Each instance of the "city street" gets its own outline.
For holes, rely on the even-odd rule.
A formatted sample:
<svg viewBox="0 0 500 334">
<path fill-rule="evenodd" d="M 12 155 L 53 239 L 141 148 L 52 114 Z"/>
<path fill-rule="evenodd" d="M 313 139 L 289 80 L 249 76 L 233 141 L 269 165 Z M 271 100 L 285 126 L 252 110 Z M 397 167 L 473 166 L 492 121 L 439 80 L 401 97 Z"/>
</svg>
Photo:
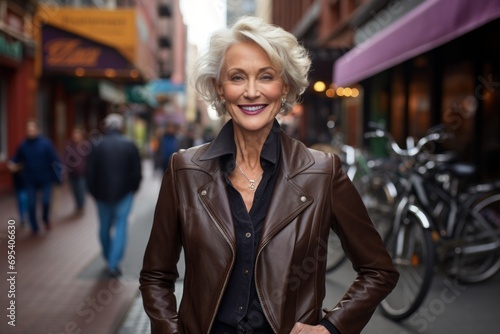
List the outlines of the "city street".
<svg viewBox="0 0 500 334">
<path fill-rule="evenodd" d="M 153 176 L 150 164 L 147 160 L 144 165 L 144 180 L 136 197 L 130 218 L 128 246 L 123 267 L 124 275 L 119 281 L 106 277 L 97 239 L 97 223 L 93 202 L 89 197 L 87 211 L 83 217 L 71 218 L 72 205 L 68 190 L 65 186 L 56 189 L 53 211 L 54 229 L 38 237 L 31 237 L 28 230 L 18 228 L 16 249 L 17 259 L 15 327 L 8 324 L 9 319 L 4 314 L 0 327 L 0 333 L 52 334 L 70 333 L 136 334 L 149 333 L 149 322 L 143 310 L 137 282 L 144 252 L 151 226 L 153 212 L 160 184 L 160 176 Z M 402 334 L 425 333 L 498 333 L 497 301 L 500 297 L 500 275 L 497 274 L 492 280 L 478 285 L 464 286 L 457 285 L 449 278 L 437 274 L 431 292 L 420 310 L 409 319 L 398 324 L 386 319 L 377 311 L 363 333 L 387 333 Z M 350 266 L 348 261 L 327 277 L 327 294 L 324 307 L 333 307 L 354 277 Z M 1 239 L 1 267 L 6 273 L 6 221 L 15 215 L 12 199 L 1 198 L 0 203 L 2 220 Z M 1 309 L 7 312 L 7 284 L 4 278 L 0 284 L 1 298 Z M 178 281 L 176 294 L 181 297 L 182 279 Z M 181 262 L 180 271 L 184 270 Z"/>
<path fill-rule="evenodd" d="M 98 226 L 96 208 L 93 199 L 88 195 L 85 213 L 80 216 L 74 215 L 74 202 L 67 183 L 54 187 L 51 214 L 52 230 L 46 231 L 42 226 L 40 236 L 32 237 L 28 227 L 23 228 L 16 221 L 15 240 L 15 274 L 6 277 L 7 269 L 8 222 L 17 217 L 16 204 L 13 196 L 0 197 L 0 255 L 0 267 L 4 273 L 0 285 L 0 308 L 3 312 L 0 324 L 0 333 L 42 334 L 81 333 L 104 334 L 115 333 L 138 293 L 138 272 L 145 243 L 149 234 L 151 216 L 161 180 L 152 176 L 152 169 L 149 161 L 144 161 L 143 180 L 134 201 L 132 211 L 129 217 L 129 248 L 124 264 L 124 276 L 118 280 L 110 278 L 107 274 L 98 239 Z M 7 282 L 6 278 L 14 276 L 16 282 Z M 15 306 L 12 311 L 7 309 L 13 301 Z M 15 290 L 14 295 L 8 292 Z"/>
<path fill-rule="evenodd" d="M 294 140 L 323 151 L 337 153 L 368 207 L 376 207 L 382 215 L 391 212 L 394 264 L 403 268 L 394 312 L 416 309 L 409 300 L 422 300 L 417 310 L 401 321 L 390 320 L 378 307 L 362 334 L 440 334 L 499 333 L 500 272 L 496 273 L 500 207 L 500 1 L 388 0 L 270 0 L 169 0 L 139 1 L 117 0 L 0 0 L 0 334 L 152 334 L 142 302 L 139 279 L 163 175 L 159 170 L 172 161 L 181 169 L 175 180 L 178 201 L 165 199 L 167 205 L 178 205 L 183 217 L 182 240 L 189 262 L 181 254 L 175 292 L 179 308 L 186 285 L 183 308 L 201 307 L 191 323 L 182 315 L 188 334 L 205 329 L 210 319 L 210 297 L 225 288 L 229 297 L 220 303 L 221 327 L 240 312 L 251 318 L 253 288 L 248 301 L 235 298 L 254 276 L 264 273 L 273 300 L 292 323 L 314 306 L 333 311 L 354 281 L 360 282 L 350 314 L 354 319 L 344 331 L 359 332 L 367 308 L 358 291 L 368 298 L 377 290 L 393 286 L 391 275 L 379 275 L 373 279 L 357 278 L 349 260 L 327 274 L 325 299 L 306 294 L 311 290 L 323 292 L 315 266 L 310 268 L 314 275 L 300 271 L 308 260 L 316 261 L 320 255 L 313 239 L 328 229 L 329 220 L 335 215 L 346 252 L 363 272 L 393 269 L 383 247 L 373 238 L 362 203 L 336 174 L 340 164 L 329 156 L 303 150 Z M 231 253 L 219 247 L 234 236 L 238 243 L 231 254 L 238 253 L 231 280 L 222 283 L 209 274 L 222 272 Z M 215 141 L 210 150 L 198 150 L 189 163 L 169 160 L 175 151 Z M 233 188 L 226 185 L 217 159 L 234 152 Z M 167 232 L 152 245 L 161 256 L 177 245 L 171 240 L 180 234 Z M 252 268 L 252 249 L 257 251 L 266 268 Z M 472 281 L 491 275 L 484 283 L 461 284 L 450 275 Z M 246 217 L 246 208 L 253 206 L 255 227 Z M 105 230 L 116 232 L 118 242 L 111 243 Z M 220 196 L 228 187 L 230 200 L 224 204 Z M 426 287 L 431 286 L 423 299 L 420 287 Z M 159 267 L 153 255 L 151 267 Z M 166 205 L 162 216 L 172 212 Z M 256 246 L 261 239 L 263 254 Z M 168 225 L 164 231 L 178 231 Z M 371 215 L 374 222 L 385 220 Z"/>
</svg>

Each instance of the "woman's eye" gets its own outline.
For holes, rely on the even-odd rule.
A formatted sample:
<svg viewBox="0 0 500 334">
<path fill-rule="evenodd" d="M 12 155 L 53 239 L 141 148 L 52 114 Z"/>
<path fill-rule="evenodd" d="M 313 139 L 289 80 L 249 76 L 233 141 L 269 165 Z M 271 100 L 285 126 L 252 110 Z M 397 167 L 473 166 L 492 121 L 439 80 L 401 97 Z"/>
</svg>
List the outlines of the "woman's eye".
<svg viewBox="0 0 500 334">
<path fill-rule="evenodd" d="M 274 77 L 272 75 L 266 74 L 260 77 L 262 78 L 260 79 L 265 80 L 273 80 Z"/>
<path fill-rule="evenodd" d="M 243 80 L 243 76 L 239 75 L 234 75 L 230 77 L 231 81 L 239 81 Z"/>
</svg>

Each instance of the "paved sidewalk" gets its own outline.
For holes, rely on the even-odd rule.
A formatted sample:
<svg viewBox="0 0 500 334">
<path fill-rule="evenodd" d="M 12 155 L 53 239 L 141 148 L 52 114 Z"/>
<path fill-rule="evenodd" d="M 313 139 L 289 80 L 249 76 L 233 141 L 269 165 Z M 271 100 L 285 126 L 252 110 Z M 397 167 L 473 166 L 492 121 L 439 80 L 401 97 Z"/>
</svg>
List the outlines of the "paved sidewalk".
<svg viewBox="0 0 500 334">
<path fill-rule="evenodd" d="M 16 205 L 13 196 L 0 196 L 0 269 L 2 273 L 0 283 L 0 333 L 47 334 L 74 333 L 111 334 L 116 332 L 138 294 L 138 282 L 135 276 L 125 275 L 119 280 L 108 278 L 103 261 L 100 266 L 100 247 L 97 236 L 98 224 L 95 204 L 92 198 L 87 197 L 87 206 L 84 214 L 80 216 L 73 215 L 74 205 L 67 183 L 54 188 L 51 220 L 53 229 L 46 231 L 42 226 L 40 236 L 31 236 L 29 227 L 22 228 L 16 222 L 15 257 L 15 274 L 10 275 L 7 266 L 8 237 L 7 228 L 9 219 L 17 219 Z M 138 194 L 135 198 L 129 224 L 133 223 L 135 212 L 140 211 L 144 203 L 157 196 L 159 181 L 153 177 L 147 160 L 143 170 L 145 176 Z M 9 325 L 9 314 L 15 315 L 15 326 Z M 8 311 L 9 304 L 15 301 L 15 311 Z M 15 280 L 15 284 L 10 284 L 6 279 L 12 276 Z M 8 293 L 15 287 L 15 297 Z"/>
</svg>

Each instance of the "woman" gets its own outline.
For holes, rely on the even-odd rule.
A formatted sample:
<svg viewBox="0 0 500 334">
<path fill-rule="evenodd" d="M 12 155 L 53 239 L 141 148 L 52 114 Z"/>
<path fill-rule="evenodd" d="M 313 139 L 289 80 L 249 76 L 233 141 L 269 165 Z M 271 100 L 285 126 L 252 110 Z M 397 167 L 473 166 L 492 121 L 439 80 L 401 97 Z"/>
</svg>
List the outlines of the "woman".
<svg viewBox="0 0 500 334">
<path fill-rule="evenodd" d="M 221 116 L 229 115 L 230 119 L 212 142 L 173 155 L 162 183 L 149 242 L 145 254 L 140 280 L 145 310 L 151 318 L 152 333 L 359 333 L 369 320 L 379 303 L 394 287 L 398 275 L 355 189 L 343 172 L 338 157 L 310 149 L 282 132 L 275 118 L 279 112 L 287 113 L 307 85 L 307 77 L 310 61 L 305 50 L 290 33 L 255 18 L 243 17 L 229 29 L 218 31 L 212 37 L 206 54 L 200 58 L 195 75 L 195 87 L 205 100 L 211 102 Z M 325 293 L 325 263 L 330 227 L 337 232 L 358 276 L 340 302 L 323 315 L 322 310 Z M 182 301 L 178 310 L 173 289 L 178 273 L 176 265 L 182 248 L 184 252 L 186 266 Z"/>
</svg>

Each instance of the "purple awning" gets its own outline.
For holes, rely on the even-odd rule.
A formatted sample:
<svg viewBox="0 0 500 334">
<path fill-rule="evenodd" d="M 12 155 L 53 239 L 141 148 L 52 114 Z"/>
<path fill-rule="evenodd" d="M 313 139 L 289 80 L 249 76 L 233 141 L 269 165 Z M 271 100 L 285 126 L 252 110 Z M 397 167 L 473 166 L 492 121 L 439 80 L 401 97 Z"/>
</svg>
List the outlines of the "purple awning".
<svg viewBox="0 0 500 334">
<path fill-rule="evenodd" d="M 49 25 L 43 25 L 41 30 L 42 34 L 42 65 L 44 70 L 49 71 L 74 71 L 77 67 L 87 70 L 95 70 L 102 71 L 108 68 L 117 70 L 130 69 L 132 68 L 131 64 L 115 49 L 80 36 Z"/>
<path fill-rule="evenodd" d="M 336 85 L 343 86 L 357 82 L 396 65 L 402 62 L 439 46 L 500 17 L 500 0 L 458 0 L 454 1 L 442 0 L 426 0 L 410 12 L 370 39 L 358 45 L 336 61 L 334 65 L 333 80 Z"/>
</svg>

